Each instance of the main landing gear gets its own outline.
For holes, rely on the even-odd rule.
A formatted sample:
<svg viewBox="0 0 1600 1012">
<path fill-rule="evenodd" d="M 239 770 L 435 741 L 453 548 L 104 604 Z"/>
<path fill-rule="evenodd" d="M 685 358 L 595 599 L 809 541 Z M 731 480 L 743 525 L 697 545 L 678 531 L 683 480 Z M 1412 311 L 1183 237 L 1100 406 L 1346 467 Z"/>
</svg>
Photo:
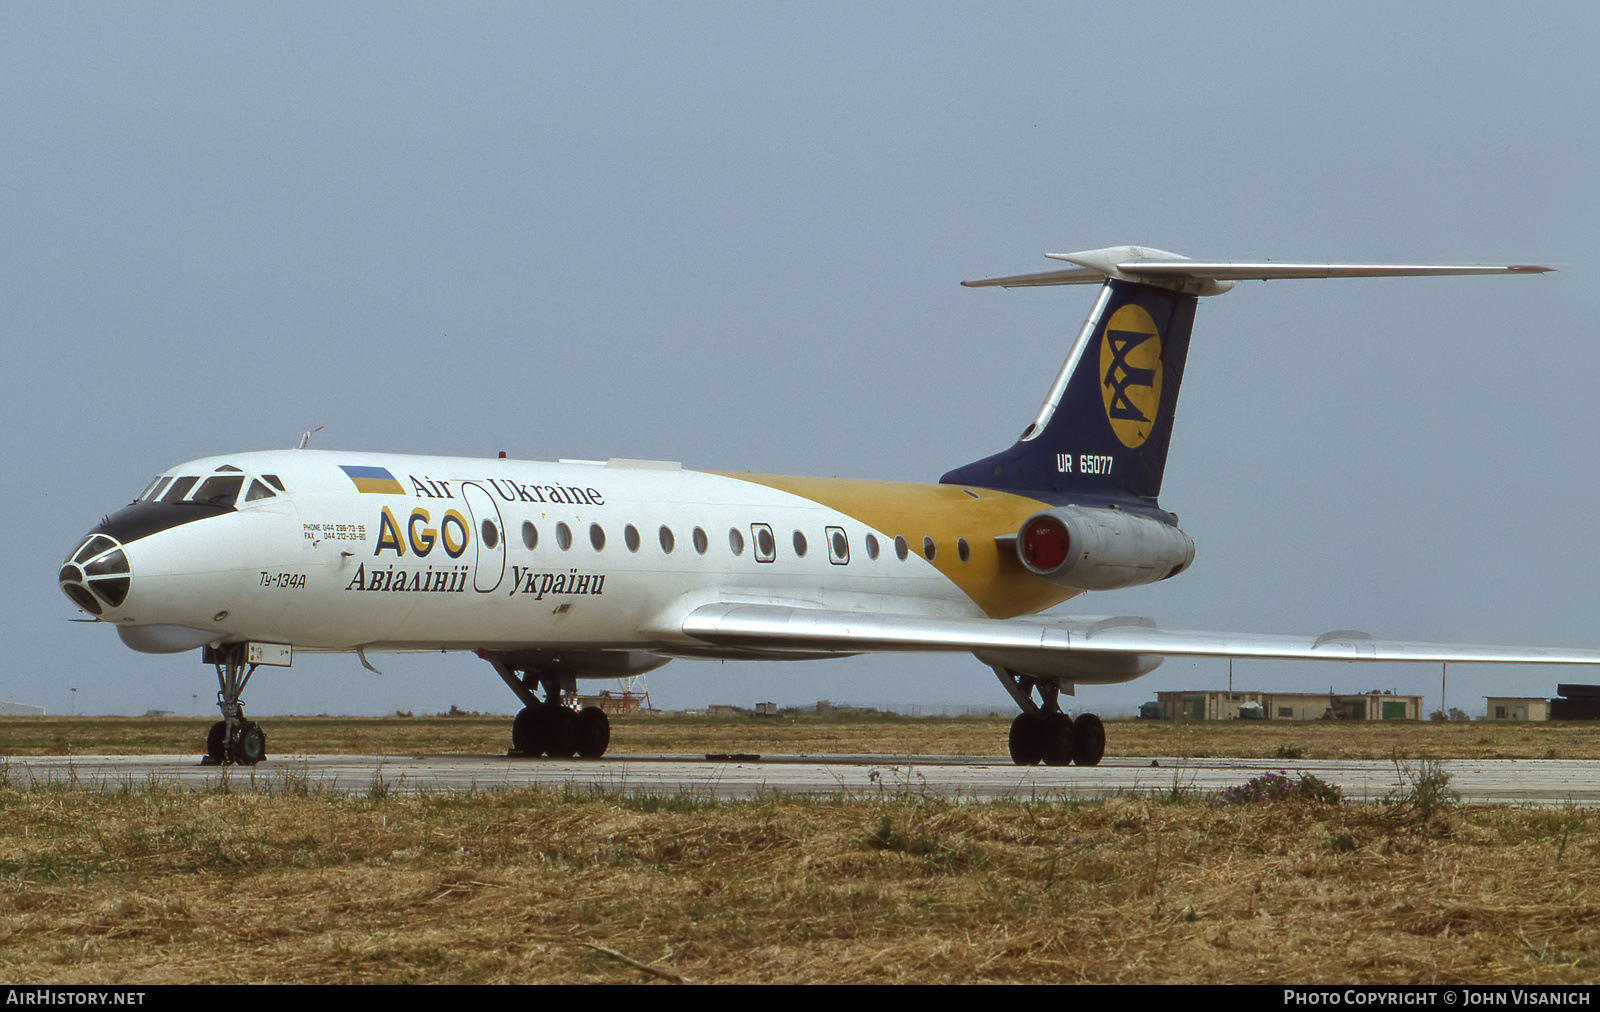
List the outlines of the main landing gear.
<svg viewBox="0 0 1600 1012">
<path fill-rule="evenodd" d="M 575 677 L 492 656 L 484 656 L 525 704 L 514 719 L 512 729 L 512 753 L 530 757 L 545 755 L 555 758 L 598 758 L 604 755 L 610 739 L 609 719 L 603 710 L 593 706 L 576 707 Z M 543 689 L 544 699 L 540 700 L 535 693 Z"/>
<path fill-rule="evenodd" d="M 1053 766 L 1062 766 L 1075 763 L 1081 766 L 1097 766 L 1105 753 L 1105 730 L 1097 715 L 1085 713 L 1074 719 L 1062 712 L 1059 705 L 1060 685 L 1055 681 L 1018 674 L 1007 669 L 996 667 L 996 673 L 1007 690 L 1023 709 L 1011 725 L 1008 742 L 1011 758 L 1016 765 L 1023 766 L 1041 763 Z M 1032 694 L 1037 689 L 1041 702 L 1035 704 Z"/>
<path fill-rule="evenodd" d="M 206 753 L 202 765 L 218 765 L 233 764 L 253 766 L 266 759 L 266 735 L 256 723 L 245 718 L 240 695 L 259 664 L 245 664 L 245 644 L 225 644 L 217 647 L 204 647 L 203 662 L 213 664 L 216 669 L 219 683 L 217 702 L 223 718 L 212 726 L 207 736 Z"/>
<path fill-rule="evenodd" d="M 555 702 L 535 703 L 523 708 L 514 719 L 512 732 L 513 750 L 527 756 L 547 755 L 554 758 L 570 758 L 576 755 L 585 758 L 597 758 L 603 755 L 609 743 L 609 719 L 601 709 L 591 706 L 576 710 L 557 697 Z"/>
</svg>

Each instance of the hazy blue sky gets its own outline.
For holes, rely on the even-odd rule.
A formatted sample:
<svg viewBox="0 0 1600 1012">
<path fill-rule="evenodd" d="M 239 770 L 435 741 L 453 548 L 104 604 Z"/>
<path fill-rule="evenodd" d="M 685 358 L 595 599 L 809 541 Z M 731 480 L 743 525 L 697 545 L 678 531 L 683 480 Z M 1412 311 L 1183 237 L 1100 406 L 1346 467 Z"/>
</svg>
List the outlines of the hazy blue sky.
<svg viewBox="0 0 1600 1012">
<path fill-rule="evenodd" d="M 1034 413 L 1091 301 L 1093 289 L 963 290 L 960 279 L 1051 268 L 1040 254 L 1135 242 L 1211 259 L 1513 261 L 1560 267 L 1546 278 L 1251 283 L 1201 305 L 1162 499 L 1199 546 L 1193 570 L 1162 586 L 1077 599 L 1073 611 L 1150 615 L 1169 627 L 1305 632 L 1358 627 L 1381 637 L 1599 647 L 1596 272 L 1600 8 L 1591 2 L 1537 4 L 585 4 L 7 4 L 0 8 L 0 330 L 9 548 L 0 585 L 0 698 L 90 712 L 211 711 L 216 680 L 195 655 L 139 656 L 106 629 L 74 624 L 54 573 L 80 535 L 167 466 L 202 455 L 289 445 L 317 425 L 316 447 L 538 458 L 656 457 L 704 468 L 927 480 L 1009 444 Z M 675 663 L 649 677 L 656 703 L 1007 701 L 990 672 L 970 657 L 890 657 L 786 665 Z M 466 655 L 380 658 L 381 679 L 349 657 L 302 657 L 287 671 L 264 669 L 246 695 L 253 714 L 516 708 L 490 667 Z M 1438 705 L 1439 670 L 1253 663 L 1235 666 L 1239 687 L 1419 692 Z M 1549 695 L 1558 680 L 1600 681 L 1600 673 L 1452 668 L 1449 703 L 1480 713 L 1488 692 Z M 1080 692 L 1087 708 L 1132 707 L 1159 689 L 1225 685 L 1227 663 L 1173 661 L 1141 682 Z"/>
</svg>

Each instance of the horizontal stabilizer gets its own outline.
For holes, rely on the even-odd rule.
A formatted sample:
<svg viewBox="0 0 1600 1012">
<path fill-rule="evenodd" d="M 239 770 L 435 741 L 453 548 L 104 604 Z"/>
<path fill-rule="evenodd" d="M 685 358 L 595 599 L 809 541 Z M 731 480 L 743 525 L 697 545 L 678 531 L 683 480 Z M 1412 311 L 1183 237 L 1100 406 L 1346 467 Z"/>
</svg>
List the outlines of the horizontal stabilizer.
<svg viewBox="0 0 1600 1012">
<path fill-rule="evenodd" d="M 1486 275 L 1551 272 L 1552 268 L 1530 265 L 1404 265 L 1382 264 L 1310 264 L 1181 261 L 1130 264 L 1127 272 L 1148 277 L 1175 276 L 1221 280 L 1254 280 L 1425 276 Z"/>
<path fill-rule="evenodd" d="M 1034 287 L 1079 284 L 1096 284 L 1103 283 L 1109 275 L 1099 271 L 1085 268 L 1071 269 L 961 282 L 964 287 Z"/>
<path fill-rule="evenodd" d="M 1256 280 L 1522 274 L 1550 272 L 1552 268 L 1530 265 L 1438 264 L 1325 264 L 1207 261 L 1193 260 L 1166 251 L 1136 246 L 1122 246 L 1074 253 L 1045 255 L 1077 266 L 1071 269 L 961 282 L 968 287 L 1022 287 L 1099 283 L 1112 278 L 1177 289 L 1195 295 L 1215 295 L 1227 291 L 1235 281 Z"/>
</svg>

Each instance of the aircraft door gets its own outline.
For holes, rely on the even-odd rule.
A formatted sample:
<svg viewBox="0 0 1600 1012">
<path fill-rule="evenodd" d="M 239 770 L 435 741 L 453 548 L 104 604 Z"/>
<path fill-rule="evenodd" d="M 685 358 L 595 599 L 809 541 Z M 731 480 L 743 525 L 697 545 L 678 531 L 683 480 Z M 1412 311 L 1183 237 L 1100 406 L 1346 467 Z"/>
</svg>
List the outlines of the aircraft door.
<svg viewBox="0 0 1600 1012">
<path fill-rule="evenodd" d="M 503 579 L 506 560 L 505 527 L 493 496 L 479 485 L 464 482 L 461 487 L 462 496 L 472 520 L 473 528 L 472 533 L 475 546 L 473 574 L 474 587 L 478 592 L 487 593 L 496 589 Z"/>
</svg>

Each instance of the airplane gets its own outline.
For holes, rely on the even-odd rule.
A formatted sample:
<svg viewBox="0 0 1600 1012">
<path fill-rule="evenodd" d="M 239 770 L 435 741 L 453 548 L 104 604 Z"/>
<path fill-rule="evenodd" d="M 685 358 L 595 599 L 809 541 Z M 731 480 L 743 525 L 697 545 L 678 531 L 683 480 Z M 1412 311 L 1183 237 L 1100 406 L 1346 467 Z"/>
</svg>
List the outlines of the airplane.
<svg viewBox="0 0 1600 1012">
<path fill-rule="evenodd" d="M 220 718 L 208 732 L 204 763 L 255 765 L 267 756 L 265 731 L 244 715 L 242 692 L 259 666 L 290 666 L 296 653 L 351 652 L 372 671 L 368 652 L 471 651 L 489 663 L 523 704 L 510 726 L 513 755 L 599 758 L 610 746 L 610 720 L 598 707 L 577 707 L 577 680 L 636 676 L 675 659 L 804 660 L 878 652 L 967 652 L 992 670 L 1019 707 L 1006 743 L 1015 764 L 1098 765 L 1105 751 L 1105 724 L 1091 712 L 1070 719 L 1060 704 L 1077 686 L 1125 682 L 1151 672 L 1168 656 L 1377 661 L 1600 664 L 1600 651 L 1379 641 L 1349 629 L 1304 636 L 1162 630 L 1149 618 L 1040 614 L 1085 592 L 1146 585 L 1180 575 L 1194 560 L 1195 544 L 1158 501 L 1197 300 L 1229 291 L 1240 280 L 1546 273 L 1547 267 L 1504 265 L 1289 264 L 1201 261 L 1141 246 L 1048 255 L 1068 268 L 962 283 L 976 288 L 1100 284 L 1099 292 L 1037 414 L 1013 446 L 924 483 L 699 471 L 671 462 L 624 459 L 542 462 L 315 450 L 305 448 L 225 454 L 171 467 L 77 542 L 58 574 L 65 596 L 138 652 L 194 652 L 217 671 Z"/>
</svg>

